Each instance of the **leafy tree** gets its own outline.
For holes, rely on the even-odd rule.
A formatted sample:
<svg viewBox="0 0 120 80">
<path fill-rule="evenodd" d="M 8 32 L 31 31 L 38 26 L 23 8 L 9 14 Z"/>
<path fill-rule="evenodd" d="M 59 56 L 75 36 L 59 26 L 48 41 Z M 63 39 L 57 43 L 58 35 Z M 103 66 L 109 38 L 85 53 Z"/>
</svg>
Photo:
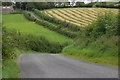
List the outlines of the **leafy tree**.
<svg viewBox="0 0 120 80">
<path fill-rule="evenodd" d="M 12 2 L 2 2 L 2 6 L 11 6 L 12 4 Z"/>
<path fill-rule="evenodd" d="M 30 11 L 35 8 L 34 2 L 27 2 L 26 6 L 27 10 L 31 10 Z"/>
</svg>

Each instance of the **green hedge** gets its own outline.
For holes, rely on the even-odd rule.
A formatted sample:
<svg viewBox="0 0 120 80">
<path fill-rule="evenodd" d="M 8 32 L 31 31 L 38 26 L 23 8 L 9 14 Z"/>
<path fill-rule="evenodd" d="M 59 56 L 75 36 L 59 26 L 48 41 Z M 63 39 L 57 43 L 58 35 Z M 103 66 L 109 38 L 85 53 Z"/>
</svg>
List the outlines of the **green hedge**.
<svg viewBox="0 0 120 80">
<path fill-rule="evenodd" d="M 15 58 L 13 57 L 16 57 L 16 53 L 14 53 L 15 48 L 22 50 L 31 50 L 39 52 L 48 53 L 60 53 L 62 51 L 63 47 L 64 47 L 68 44 L 61 44 L 58 42 L 52 42 L 48 41 L 45 37 L 39 36 L 35 36 L 31 35 L 21 34 L 21 32 L 17 32 L 16 30 L 8 29 L 4 27 L 3 30 L 3 35 L 2 39 L 3 37 L 3 42 L 2 46 L 3 46 L 2 50 L 2 54 L 3 60 Z"/>
<path fill-rule="evenodd" d="M 28 12 L 27 11 L 23 12 L 24 15 L 28 20 L 33 21 L 35 20 L 35 18 L 31 16 L 32 15 Z"/>
<path fill-rule="evenodd" d="M 48 16 L 36 9 L 35 8 L 34 13 L 38 16 L 40 16 L 38 17 L 44 20 L 48 21 L 55 24 L 59 25 L 60 28 L 66 28 L 72 31 L 76 31 L 74 32 L 79 31 L 80 31 L 80 27 L 76 25 L 69 23 L 65 21 L 60 20 L 56 18 L 53 18 Z"/>
<path fill-rule="evenodd" d="M 29 13 L 31 12 L 26 12 L 28 11 L 24 12 L 24 15 L 28 20 L 33 21 L 40 25 L 44 26 L 44 27 L 59 33 L 63 35 L 71 38 L 75 38 L 77 35 L 77 33 L 76 32 L 72 32 L 67 30 L 67 31 L 64 29 L 60 29 L 62 28 L 57 27 L 54 25 L 44 20 L 38 19 L 40 20 L 35 19 L 35 17 L 34 17 Z"/>
</svg>

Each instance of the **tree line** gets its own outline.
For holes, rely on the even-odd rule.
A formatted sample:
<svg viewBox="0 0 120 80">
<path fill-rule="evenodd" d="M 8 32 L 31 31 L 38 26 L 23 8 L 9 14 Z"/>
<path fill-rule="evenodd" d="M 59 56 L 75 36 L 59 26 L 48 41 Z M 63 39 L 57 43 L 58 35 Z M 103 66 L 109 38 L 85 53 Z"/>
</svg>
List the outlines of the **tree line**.
<svg viewBox="0 0 120 80">
<path fill-rule="evenodd" d="M 57 8 L 63 8 L 78 7 L 95 7 L 110 8 L 120 8 L 120 2 L 93 2 L 86 4 L 83 2 L 76 2 L 75 5 L 70 3 L 71 2 L 17 2 L 14 4 L 11 2 L 3 2 L 2 5 L 5 6 L 9 6 L 13 5 L 14 9 L 28 10 L 32 11 L 30 10 L 37 9 L 42 10 L 46 9 Z"/>
</svg>

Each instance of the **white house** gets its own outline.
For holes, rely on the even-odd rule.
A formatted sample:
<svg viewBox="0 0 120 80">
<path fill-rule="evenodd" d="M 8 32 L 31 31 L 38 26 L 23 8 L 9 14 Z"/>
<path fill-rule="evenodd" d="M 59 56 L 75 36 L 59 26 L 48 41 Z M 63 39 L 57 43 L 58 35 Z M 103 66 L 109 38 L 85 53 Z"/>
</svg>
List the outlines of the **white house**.
<svg viewBox="0 0 120 80">
<path fill-rule="evenodd" d="M 2 6 L 2 13 L 3 13 L 5 14 L 10 13 L 14 11 L 13 6 Z"/>
</svg>

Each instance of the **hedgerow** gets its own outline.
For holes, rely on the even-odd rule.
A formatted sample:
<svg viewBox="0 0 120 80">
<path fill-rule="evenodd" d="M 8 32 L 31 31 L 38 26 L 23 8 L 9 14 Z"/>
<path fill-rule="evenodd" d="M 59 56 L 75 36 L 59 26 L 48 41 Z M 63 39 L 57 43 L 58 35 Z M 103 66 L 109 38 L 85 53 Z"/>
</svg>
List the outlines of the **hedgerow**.
<svg viewBox="0 0 120 80">
<path fill-rule="evenodd" d="M 77 33 L 76 32 L 72 32 L 61 28 L 57 27 L 54 25 L 44 20 L 39 19 L 39 20 L 34 17 L 29 13 L 31 12 L 26 12 L 28 11 L 24 12 L 24 15 L 28 20 L 36 22 L 38 24 L 43 26 L 44 27 L 59 33 L 63 35 L 71 38 L 75 38 L 77 35 Z"/>
<path fill-rule="evenodd" d="M 35 14 L 39 16 L 39 18 L 43 19 L 44 20 L 48 21 L 55 24 L 59 25 L 60 28 L 67 28 L 68 30 L 75 31 L 80 31 L 80 30 L 79 26 L 69 23 L 65 21 L 60 20 L 56 18 L 50 17 L 39 11 L 40 10 L 35 9 L 34 12 Z"/>
<path fill-rule="evenodd" d="M 48 41 L 45 37 L 41 36 L 37 36 L 31 35 L 23 34 L 20 32 L 15 31 L 17 30 L 9 29 L 4 27 L 3 30 L 3 35 L 2 40 L 3 38 L 2 50 L 2 54 L 3 60 L 10 59 L 12 59 L 16 57 L 15 48 L 22 50 L 30 50 L 39 52 L 48 53 L 60 53 L 62 51 L 63 47 L 64 47 L 68 44 L 62 44 L 58 42 L 54 42 Z"/>
</svg>

